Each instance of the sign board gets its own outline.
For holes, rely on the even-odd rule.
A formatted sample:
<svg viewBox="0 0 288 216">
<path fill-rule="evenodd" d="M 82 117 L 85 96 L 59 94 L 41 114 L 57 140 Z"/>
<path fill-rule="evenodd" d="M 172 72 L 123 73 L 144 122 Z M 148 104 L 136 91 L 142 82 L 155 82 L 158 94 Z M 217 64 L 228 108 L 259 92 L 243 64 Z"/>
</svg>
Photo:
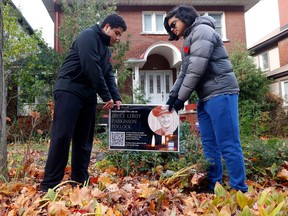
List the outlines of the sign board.
<svg viewBox="0 0 288 216">
<path fill-rule="evenodd" d="M 109 111 L 109 150 L 121 150 L 144 151 L 171 152 L 179 152 L 179 115 L 174 110 L 170 112 L 167 105 L 127 105 L 123 104 L 119 110 L 115 107 Z"/>
</svg>

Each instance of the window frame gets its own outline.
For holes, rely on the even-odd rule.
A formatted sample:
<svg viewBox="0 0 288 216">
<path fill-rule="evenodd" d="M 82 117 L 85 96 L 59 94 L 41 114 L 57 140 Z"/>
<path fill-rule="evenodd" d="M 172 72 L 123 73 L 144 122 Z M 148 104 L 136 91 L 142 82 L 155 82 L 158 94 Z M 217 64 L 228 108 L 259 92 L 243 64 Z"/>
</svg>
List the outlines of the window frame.
<svg viewBox="0 0 288 216">
<path fill-rule="evenodd" d="M 284 80 L 282 81 L 281 82 L 281 95 L 283 99 L 283 104 L 284 106 L 288 106 L 288 84 L 288 80 Z M 285 83 L 287 86 L 287 91 L 286 89 L 287 93 L 287 94 L 285 94 Z M 286 97 L 287 99 L 285 99 Z"/>
<path fill-rule="evenodd" d="M 141 34 L 167 34 L 163 22 L 164 24 L 164 19 L 166 16 L 166 12 L 164 11 L 142 11 L 142 30 Z M 150 31 L 146 31 L 145 26 L 145 15 L 150 15 L 151 17 L 151 24 L 152 30 Z M 162 15 L 163 20 L 162 24 L 163 28 L 163 31 L 157 31 L 157 18 L 156 20 L 157 15 Z"/>
<path fill-rule="evenodd" d="M 25 116 L 30 115 L 30 113 L 36 109 L 37 105 L 41 103 L 42 100 L 43 102 L 43 98 L 48 98 L 52 94 L 54 86 L 52 82 L 53 82 L 54 78 L 52 77 L 54 76 L 53 73 L 48 73 L 45 71 L 41 71 L 41 72 L 33 74 L 33 75 L 35 78 L 35 80 L 46 80 L 45 85 L 42 87 L 46 88 L 43 90 L 45 91 L 49 94 L 40 96 L 35 96 L 29 100 L 28 101 L 25 95 L 27 94 L 20 94 L 20 93 L 22 90 L 21 86 L 18 85 L 17 88 L 17 110 L 18 114 Z"/>
<path fill-rule="evenodd" d="M 270 52 L 266 51 L 261 53 L 258 55 L 259 66 L 261 70 L 265 72 L 268 71 L 269 71 L 270 67 L 269 60 L 269 53 Z M 267 67 L 265 66 L 264 68 L 264 63 L 263 58 L 264 60 L 263 56 L 266 55 L 267 55 Z"/>
</svg>

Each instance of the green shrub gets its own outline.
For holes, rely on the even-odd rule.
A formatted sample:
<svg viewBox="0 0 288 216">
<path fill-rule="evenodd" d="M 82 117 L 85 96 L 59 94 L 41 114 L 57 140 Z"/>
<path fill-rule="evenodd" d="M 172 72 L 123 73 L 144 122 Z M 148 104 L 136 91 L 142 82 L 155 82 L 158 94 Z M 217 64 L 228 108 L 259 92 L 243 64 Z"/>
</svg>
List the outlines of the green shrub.
<svg viewBox="0 0 288 216">
<path fill-rule="evenodd" d="M 288 145 L 287 141 L 275 139 L 264 140 L 254 139 L 250 137 L 245 139 L 242 139 L 242 145 L 246 168 L 247 174 L 247 178 L 253 180 L 258 180 L 267 174 L 271 174 L 269 167 L 276 166 L 277 171 L 283 163 L 288 160 Z"/>
</svg>

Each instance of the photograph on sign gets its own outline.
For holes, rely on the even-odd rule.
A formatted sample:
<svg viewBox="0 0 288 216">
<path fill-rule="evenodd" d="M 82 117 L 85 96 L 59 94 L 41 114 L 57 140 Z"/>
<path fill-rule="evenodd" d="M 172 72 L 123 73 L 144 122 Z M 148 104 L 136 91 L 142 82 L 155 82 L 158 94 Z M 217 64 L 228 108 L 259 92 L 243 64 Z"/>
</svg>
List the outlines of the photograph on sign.
<svg viewBox="0 0 288 216">
<path fill-rule="evenodd" d="M 109 111 L 109 150 L 123 150 L 146 151 L 171 152 L 179 152 L 179 115 L 173 110 L 170 112 L 167 105 L 121 105 L 121 109 L 118 110 L 116 107 Z"/>
</svg>

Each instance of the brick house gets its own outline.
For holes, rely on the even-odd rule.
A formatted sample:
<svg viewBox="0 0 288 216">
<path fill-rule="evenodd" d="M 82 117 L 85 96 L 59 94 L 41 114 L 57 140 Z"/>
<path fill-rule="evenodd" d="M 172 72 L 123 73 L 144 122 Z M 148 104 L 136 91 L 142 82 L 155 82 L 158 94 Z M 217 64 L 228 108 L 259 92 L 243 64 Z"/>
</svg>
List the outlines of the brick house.
<svg viewBox="0 0 288 216">
<path fill-rule="evenodd" d="M 123 0 L 117 0 L 117 10 L 121 16 L 125 19 L 127 26 L 127 31 L 123 34 L 122 38 L 126 38 L 125 34 L 130 34 L 130 49 L 126 56 L 132 73 L 131 79 L 127 81 L 125 92 L 129 92 L 133 97 L 133 89 L 139 88 L 146 93 L 146 99 L 150 100 L 149 104 L 165 104 L 168 98 L 169 92 L 176 78 L 180 68 L 181 60 L 180 50 L 182 45 L 182 40 L 172 42 L 168 40 L 168 36 L 163 25 L 163 21 L 166 13 L 176 6 L 181 4 L 192 5 L 199 11 L 201 15 L 209 15 L 215 18 L 218 32 L 222 37 L 228 52 L 239 42 L 246 45 L 245 24 L 244 13 L 260 1 L 258 0 L 186 0 L 159 0 L 155 1 L 149 0 L 135 0 L 131 1 Z M 42 0 L 55 24 L 55 31 L 56 35 L 59 22 L 63 17 L 59 1 L 54 0 Z M 59 44 L 57 38 L 55 38 L 55 49 L 59 51 Z M 186 117 L 190 118 L 188 113 Z"/>
<path fill-rule="evenodd" d="M 279 15 L 279 25 L 276 29 L 272 29 L 270 33 L 248 48 L 255 60 L 256 65 L 261 68 L 272 81 L 271 88 L 272 93 L 281 97 L 284 99 L 283 107 L 287 112 L 288 110 L 288 49 L 288 1 L 286 0 L 278 0 L 272 2 L 278 5 Z"/>
<path fill-rule="evenodd" d="M 181 62 L 180 48 L 181 50 L 182 40 L 175 42 L 168 41 L 168 35 L 165 30 L 163 24 L 163 20 L 167 12 L 175 6 L 181 4 L 191 4 L 202 14 L 209 14 L 217 20 L 217 31 L 221 34 L 226 47 L 228 51 L 232 48 L 239 42 L 246 44 L 245 27 L 244 13 L 257 3 L 260 0 L 220 0 L 216 1 L 210 0 L 205 1 L 201 0 L 187 1 L 189 0 L 160 0 L 156 1 L 140 0 L 131 1 L 123 0 L 117 0 L 117 11 L 125 19 L 128 29 L 121 38 L 125 38 L 125 34 L 131 34 L 130 42 L 131 42 L 130 50 L 127 54 L 127 59 L 133 75 L 127 86 L 140 87 L 146 92 L 146 97 L 150 99 L 150 104 L 164 104 L 167 100 L 169 91 L 176 78 Z M 59 7 L 60 1 L 42 0 L 54 21 L 56 35 L 59 22 L 62 19 L 63 13 Z M 55 49 L 59 51 L 59 44 L 57 38 L 55 41 Z M 133 92 L 131 88 L 124 91 Z"/>
</svg>

